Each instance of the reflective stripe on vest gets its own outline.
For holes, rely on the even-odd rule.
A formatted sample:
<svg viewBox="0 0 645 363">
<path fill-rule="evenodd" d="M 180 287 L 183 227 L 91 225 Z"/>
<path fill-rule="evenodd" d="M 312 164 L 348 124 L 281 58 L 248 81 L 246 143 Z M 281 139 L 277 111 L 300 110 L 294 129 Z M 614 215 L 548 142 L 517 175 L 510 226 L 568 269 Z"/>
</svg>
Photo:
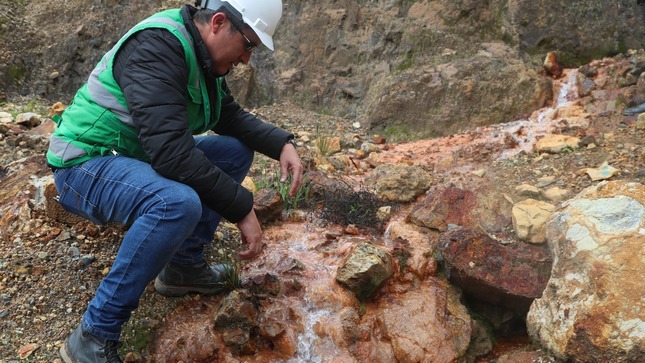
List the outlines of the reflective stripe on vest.
<svg viewBox="0 0 645 363">
<path fill-rule="evenodd" d="M 116 50 L 120 48 L 115 46 L 107 53 L 91 73 L 88 80 L 88 91 L 92 99 L 99 105 L 113 112 L 118 117 L 120 121 L 129 126 L 134 127 L 131 115 L 125 107 L 119 103 L 117 99 L 105 86 L 99 79 L 99 75 L 108 68 L 107 62 L 113 57 Z M 184 25 L 167 18 L 161 17 L 156 17 L 144 20 L 138 24 L 119 41 L 120 42 L 128 38 L 135 29 L 139 30 L 139 25 L 144 25 L 148 23 L 163 23 L 172 26 L 179 31 L 186 40 L 192 39 Z M 195 88 L 199 90 L 200 86 L 199 77 L 195 76 L 192 82 Z M 195 52 L 194 45 L 189 42 L 193 55 Z"/>
<path fill-rule="evenodd" d="M 87 155 L 86 151 L 66 141 L 61 139 L 54 135 L 52 135 L 50 139 L 49 150 L 51 152 L 55 155 L 61 157 L 65 162 L 71 160 Z"/>
</svg>

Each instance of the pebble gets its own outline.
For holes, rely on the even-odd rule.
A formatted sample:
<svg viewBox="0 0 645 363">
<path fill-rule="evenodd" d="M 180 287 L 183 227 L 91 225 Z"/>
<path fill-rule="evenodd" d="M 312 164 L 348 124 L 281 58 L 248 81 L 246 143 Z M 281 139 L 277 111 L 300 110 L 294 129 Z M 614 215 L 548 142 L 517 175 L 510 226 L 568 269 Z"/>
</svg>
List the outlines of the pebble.
<svg viewBox="0 0 645 363">
<path fill-rule="evenodd" d="M 80 250 L 76 247 L 73 246 L 69 248 L 69 252 L 74 259 L 78 258 L 80 255 Z"/>
<path fill-rule="evenodd" d="M 96 259 L 94 255 L 85 255 L 80 258 L 83 267 L 86 267 L 93 263 Z"/>
<path fill-rule="evenodd" d="M 555 181 L 555 177 L 551 176 L 546 176 L 539 179 L 536 185 L 538 188 L 542 188 L 547 186 L 551 184 Z"/>
</svg>

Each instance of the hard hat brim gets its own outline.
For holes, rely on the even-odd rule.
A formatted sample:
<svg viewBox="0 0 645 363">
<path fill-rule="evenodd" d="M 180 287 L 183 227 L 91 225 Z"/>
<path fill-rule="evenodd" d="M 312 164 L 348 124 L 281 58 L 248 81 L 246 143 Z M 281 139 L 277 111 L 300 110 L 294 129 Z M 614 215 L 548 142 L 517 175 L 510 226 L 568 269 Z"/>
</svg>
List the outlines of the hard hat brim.
<svg viewBox="0 0 645 363">
<path fill-rule="evenodd" d="M 274 43 L 272 37 L 266 33 L 262 31 L 261 31 L 252 23 L 245 17 L 241 18 L 247 26 L 248 25 L 258 37 L 262 43 L 264 45 L 269 49 L 274 52 Z"/>
</svg>

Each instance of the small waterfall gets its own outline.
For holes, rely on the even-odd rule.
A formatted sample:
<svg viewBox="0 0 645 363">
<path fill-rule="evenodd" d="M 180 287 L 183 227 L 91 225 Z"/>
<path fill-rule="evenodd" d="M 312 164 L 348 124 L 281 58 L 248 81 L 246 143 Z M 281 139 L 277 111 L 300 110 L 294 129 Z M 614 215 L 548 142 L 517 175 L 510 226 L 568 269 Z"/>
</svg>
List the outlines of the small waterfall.
<svg viewBox="0 0 645 363">
<path fill-rule="evenodd" d="M 558 93 L 558 96 L 554 105 L 554 108 L 562 107 L 570 103 L 577 98 L 577 84 L 576 80 L 577 74 L 577 68 L 570 71 L 568 77 L 567 82 L 562 85 Z"/>
<path fill-rule="evenodd" d="M 545 108 L 532 119 L 516 121 L 497 125 L 502 131 L 514 138 L 518 145 L 516 148 L 503 151 L 499 158 L 501 160 L 507 159 L 523 151 L 530 152 L 538 136 L 548 133 L 551 127 L 550 122 L 554 117 L 559 108 L 567 106 L 577 98 L 577 86 L 576 81 L 577 73 L 577 69 L 573 69 L 568 72 L 567 81 L 562 83 L 555 100 L 553 106 Z"/>
<path fill-rule="evenodd" d="M 322 342 L 320 337 L 315 333 L 315 325 L 322 323 L 325 318 L 331 317 L 332 313 L 331 311 L 314 308 L 312 304 L 308 301 L 306 301 L 306 307 L 303 315 L 305 319 L 304 326 L 304 331 L 298 336 L 297 355 L 286 362 L 289 363 L 302 363 L 306 362 L 317 363 L 323 363 L 323 357 L 319 354 L 320 350 L 318 347 Z M 333 357 L 333 354 L 329 354 L 328 357 Z M 331 348 L 336 348 L 332 346 Z"/>
<path fill-rule="evenodd" d="M 307 271 L 305 275 L 308 282 L 300 302 L 295 304 L 302 318 L 302 327 L 303 331 L 298 334 L 297 341 L 297 351 L 293 357 L 285 361 L 285 363 L 325 363 L 334 362 L 346 355 L 336 344 L 331 337 L 334 325 L 338 325 L 338 318 L 333 311 L 337 311 L 341 302 L 334 298 L 335 292 L 328 287 L 334 285 L 333 281 L 334 271 L 338 262 L 336 258 L 321 259 L 319 253 L 314 250 L 312 245 L 305 240 L 290 243 L 287 249 L 290 255 L 305 263 Z"/>
</svg>

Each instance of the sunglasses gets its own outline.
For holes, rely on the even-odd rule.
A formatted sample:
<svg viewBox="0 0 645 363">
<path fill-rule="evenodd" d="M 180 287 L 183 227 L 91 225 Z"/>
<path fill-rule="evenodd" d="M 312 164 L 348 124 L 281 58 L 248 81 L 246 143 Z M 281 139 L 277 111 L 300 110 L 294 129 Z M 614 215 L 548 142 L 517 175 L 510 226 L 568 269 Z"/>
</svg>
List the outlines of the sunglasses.
<svg viewBox="0 0 645 363">
<path fill-rule="evenodd" d="M 258 46 L 259 45 L 251 41 L 236 23 L 230 19 L 229 20 L 231 24 L 243 37 L 245 44 L 244 50 L 247 52 L 251 52 L 257 48 Z"/>
</svg>

